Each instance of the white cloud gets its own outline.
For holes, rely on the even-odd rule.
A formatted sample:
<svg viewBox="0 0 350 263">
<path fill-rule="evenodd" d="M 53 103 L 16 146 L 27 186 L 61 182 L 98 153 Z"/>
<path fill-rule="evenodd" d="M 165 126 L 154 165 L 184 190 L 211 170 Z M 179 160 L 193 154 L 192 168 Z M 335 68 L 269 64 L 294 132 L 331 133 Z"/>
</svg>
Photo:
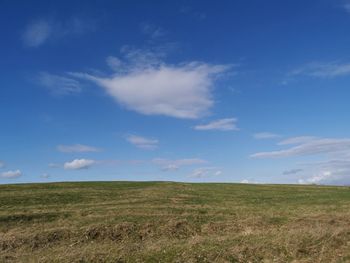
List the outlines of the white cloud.
<svg viewBox="0 0 350 263">
<path fill-rule="evenodd" d="M 299 179 L 298 182 L 300 184 L 318 184 L 323 183 L 321 182 L 332 178 L 332 172 L 330 171 L 323 171 L 325 172 L 321 172 L 321 173 L 306 179 Z"/>
<path fill-rule="evenodd" d="M 223 119 L 217 120 L 211 122 L 207 124 L 202 125 L 198 125 L 193 128 L 196 130 L 215 130 L 226 131 L 235 130 L 235 131 L 239 130 L 237 127 L 236 122 L 237 124 L 237 119 L 235 118 L 227 118 Z"/>
<path fill-rule="evenodd" d="M 253 134 L 253 137 L 256 139 L 260 140 L 267 139 L 271 139 L 278 138 L 281 136 L 279 135 L 274 133 L 266 132 L 260 132 L 262 133 L 257 133 Z"/>
<path fill-rule="evenodd" d="M 219 171 L 217 167 L 203 167 L 195 169 L 194 169 L 190 176 L 190 177 L 197 178 L 202 178 L 210 176 L 218 176 L 222 174 L 222 172 L 220 169 Z"/>
<path fill-rule="evenodd" d="M 0 162 L 0 168 L 6 167 L 5 166 L 5 162 L 1 161 Z"/>
<path fill-rule="evenodd" d="M 4 178 L 17 178 L 21 176 L 22 176 L 22 174 L 20 170 L 12 170 L 14 171 L 9 171 L 1 173 L 1 177 Z"/>
<path fill-rule="evenodd" d="M 283 175 L 297 175 L 298 181 L 299 183 L 308 184 L 323 184 L 346 185 L 350 185 L 350 138 L 323 138 L 308 136 L 288 138 L 277 145 L 288 145 L 289 148 L 277 151 L 263 152 L 253 154 L 251 157 L 256 158 L 281 158 L 301 156 L 311 156 L 321 158 L 321 160 L 307 163 L 298 163 L 298 166 L 303 166 L 283 172 Z"/>
<path fill-rule="evenodd" d="M 25 31 L 22 36 L 22 38 L 24 42 L 27 46 L 33 47 L 37 47 L 43 44 L 49 37 L 52 33 L 52 28 L 48 21 L 43 20 L 39 20 L 32 23 L 28 25 Z"/>
<path fill-rule="evenodd" d="M 337 153 L 335 152 L 350 151 L 350 139 L 344 138 L 345 139 L 327 138 L 314 138 L 316 139 L 311 139 L 299 144 L 299 145 L 286 149 L 282 150 L 266 152 L 261 152 L 251 155 L 252 158 L 276 158 L 297 156 L 308 155 L 322 154 Z M 285 142 L 281 144 L 287 144 Z"/>
<path fill-rule="evenodd" d="M 158 158 L 156 158 L 151 161 L 155 164 L 161 166 L 161 170 L 166 171 L 176 171 L 182 167 L 185 166 L 190 166 L 200 164 L 204 164 L 208 162 L 204 160 L 196 158 L 180 159 L 173 160 Z"/>
<path fill-rule="evenodd" d="M 64 163 L 64 169 L 70 170 L 85 169 L 89 168 L 96 163 L 96 161 L 87 159 L 76 159 L 72 161 Z"/>
<path fill-rule="evenodd" d="M 350 185 L 350 162 L 349 155 L 350 151 L 346 152 L 343 152 L 339 154 L 333 155 L 336 159 L 333 158 L 329 160 L 325 160 L 311 163 L 304 164 L 305 168 L 305 172 L 304 172 L 302 177 L 298 181 L 299 183 L 308 184 L 310 183 L 315 184 L 322 184 L 345 185 Z"/>
<path fill-rule="evenodd" d="M 156 139 L 152 139 L 134 135 L 128 135 L 126 138 L 127 141 L 137 147 L 142 149 L 151 150 L 155 149 L 158 147 L 159 141 Z"/>
<path fill-rule="evenodd" d="M 350 63 L 328 62 L 313 62 L 315 63 L 310 63 L 300 68 L 295 70 L 290 73 L 291 76 L 301 75 L 312 76 L 310 77 L 329 78 L 350 75 Z"/>
<path fill-rule="evenodd" d="M 263 182 L 259 182 L 245 179 L 244 179 L 240 181 L 240 183 L 245 184 L 265 184 Z"/>
<path fill-rule="evenodd" d="M 81 89 L 81 84 L 76 80 L 65 76 L 61 76 L 52 74 L 45 72 L 40 72 L 38 75 L 37 80 L 38 84 L 48 89 L 53 95 L 57 95 L 59 96 L 72 94 L 81 92 L 82 88 Z"/>
<path fill-rule="evenodd" d="M 122 51 L 124 56 L 124 60 L 109 57 L 106 62 L 118 72 L 109 77 L 100 77 L 89 74 L 81 73 L 71 73 L 72 76 L 86 79 L 94 82 L 102 88 L 121 105 L 129 109 L 145 115 L 162 115 L 179 118 L 195 119 L 206 115 L 211 107 L 214 103 L 211 93 L 216 79 L 229 68 L 227 65 L 212 65 L 205 63 L 193 62 L 183 63 L 176 65 L 170 65 L 163 62 L 164 54 L 155 52 L 135 49 L 124 48 Z"/>
<path fill-rule="evenodd" d="M 102 151 L 98 148 L 86 145 L 78 144 L 74 144 L 76 145 L 58 145 L 57 148 L 58 151 L 66 153 L 83 152 L 97 152 Z"/>
<path fill-rule="evenodd" d="M 239 183 L 247 184 L 251 183 L 248 181 L 250 180 L 245 179 L 243 180 Z"/>
<path fill-rule="evenodd" d="M 60 21 L 51 19 L 42 19 L 34 21 L 28 24 L 24 31 L 22 35 L 22 39 L 25 45 L 31 47 L 38 47 L 46 43 L 50 40 L 56 40 L 68 36 L 77 35 L 81 35 L 87 32 L 96 30 L 95 24 L 91 21 L 84 20 L 76 17 L 73 17 L 64 21 Z"/>
</svg>

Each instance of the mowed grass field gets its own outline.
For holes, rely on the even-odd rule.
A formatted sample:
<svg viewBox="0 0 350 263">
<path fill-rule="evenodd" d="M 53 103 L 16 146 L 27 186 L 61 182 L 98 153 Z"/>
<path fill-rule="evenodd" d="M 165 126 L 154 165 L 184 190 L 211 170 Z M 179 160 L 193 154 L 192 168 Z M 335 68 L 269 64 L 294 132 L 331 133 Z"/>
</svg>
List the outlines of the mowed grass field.
<svg viewBox="0 0 350 263">
<path fill-rule="evenodd" d="M 0 262 L 350 262 L 350 187 L 271 185 L 217 184 L 197 184 L 162 182 L 80 182 L 76 183 L 30 184 L 16 185 L 0 185 Z"/>
</svg>

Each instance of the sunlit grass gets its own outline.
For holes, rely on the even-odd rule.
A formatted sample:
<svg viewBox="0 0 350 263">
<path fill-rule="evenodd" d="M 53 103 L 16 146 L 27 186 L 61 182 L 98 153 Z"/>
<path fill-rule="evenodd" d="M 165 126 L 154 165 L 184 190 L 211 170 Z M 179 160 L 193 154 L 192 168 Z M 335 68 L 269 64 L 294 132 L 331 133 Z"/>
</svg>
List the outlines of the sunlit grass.
<svg viewBox="0 0 350 263">
<path fill-rule="evenodd" d="M 350 262 L 350 188 L 344 187 L 274 185 L 216 184 L 198 184 L 155 182 L 80 182 L 72 183 L 9 185 L 0 185 L 0 262 L 263 262 Z"/>
</svg>

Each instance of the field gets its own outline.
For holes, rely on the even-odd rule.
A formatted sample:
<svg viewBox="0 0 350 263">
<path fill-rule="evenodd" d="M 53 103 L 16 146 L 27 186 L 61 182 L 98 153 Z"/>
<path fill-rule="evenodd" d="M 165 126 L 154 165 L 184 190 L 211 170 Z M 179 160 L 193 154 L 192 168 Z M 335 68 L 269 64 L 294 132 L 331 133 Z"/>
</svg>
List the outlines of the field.
<svg viewBox="0 0 350 263">
<path fill-rule="evenodd" d="M 273 185 L 216 184 L 196 184 L 161 182 L 81 182 L 71 183 L 0 185 L 0 262 L 350 262 L 350 188 L 345 187 Z"/>
</svg>

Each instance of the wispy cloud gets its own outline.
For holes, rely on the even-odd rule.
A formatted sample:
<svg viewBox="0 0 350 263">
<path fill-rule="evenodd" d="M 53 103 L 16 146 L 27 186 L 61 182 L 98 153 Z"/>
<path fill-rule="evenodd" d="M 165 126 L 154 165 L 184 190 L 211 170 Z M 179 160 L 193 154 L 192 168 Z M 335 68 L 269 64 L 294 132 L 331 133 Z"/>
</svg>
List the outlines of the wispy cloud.
<svg viewBox="0 0 350 263">
<path fill-rule="evenodd" d="M 290 76 L 304 75 L 307 76 L 323 78 L 332 78 L 342 76 L 350 75 L 350 63 L 330 62 L 313 62 L 299 68 L 289 73 Z"/>
<path fill-rule="evenodd" d="M 0 168 L 6 167 L 5 166 L 5 162 L 1 161 L 0 162 Z"/>
<path fill-rule="evenodd" d="M 87 169 L 89 168 L 96 163 L 96 161 L 87 159 L 76 159 L 72 161 L 64 163 L 64 169 L 68 170 L 72 170 Z"/>
<path fill-rule="evenodd" d="M 50 168 L 57 168 L 61 167 L 61 165 L 57 163 L 49 163 L 48 166 Z"/>
<path fill-rule="evenodd" d="M 166 35 L 166 31 L 162 28 L 163 27 L 157 26 L 151 23 L 144 22 L 140 24 L 140 26 L 142 33 L 148 36 L 152 39 L 157 39 L 162 37 Z"/>
<path fill-rule="evenodd" d="M 74 144 L 76 145 L 58 145 L 57 148 L 58 151 L 66 153 L 74 153 L 79 152 L 77 153 L 88 152 L 97 152 L 101 151 L 101 149 L 91 146 L 79 144 Z"/>
<path fill-rule="evenodd" d="M 275 158 L 288 157 L 308 155 L 312 155 L 326 153 L 334 153 L 343 151 L 350 150 L 350 139 L 346 138 L 342 139 L 330 138 L 315 138 L 317 139 L 312 139 L 290 148 L 276 151 L 265 152 L 261 152 L 257 153 L 251 155 L 252 158 Z"/>
<path fill-rule="evenodd" d="M 203 20 L 207 18 L 207 14 L 206 13 L 201 11 L 195 10 L 192 7 L 188 6 L 183 6 L 180 8 L 180 12 L 184 14 L 186 14 L 193 17 L 194 18 L 199 20 Z"/>
<path fill-rule="evenodd" d="M 235 131 L 239 130 L 237 126 L 237 119 L 235 118 L 224 118 L 226 119 L 221 119 L 213 121 L 207 124 L 199 125 L 195 126 L 194 129 L 197 130 L 213 130 L 226 131 L 230 131 L 235 130 Z"/>
<path fill-rule="evenodd" d="M 92 21 L 85 20 L 75 17 L 73 17 L 67 20 L 62 21 L 51 19 L 40 19 L 33 21 L 27 25 L 22 35 L 22 39 L 24 44 L 29 47 L 38 47 L 46 43 L 50 40 L 56 40 L 64 37 L 77 35 L 81 35 L 88 32 L 95 30 L 96 26 Z"/>
<path fill-rule="evenodd" d="M 309 142 L 314 140 L 318 138 L 319 137 L 311 136 L 297 136 L 299 137 L 294 137 L 288 138 L 279 142 L 278 145 L 286 145 L 301 144 Z"/>
<path fill-rule="evenodd" d="M 218 176 L 222 174 L 222 171 L 216 167 L 200 167 L 202 168 L 198 168 L 194 169 L 190 175 L 190 177 L 195 178 L 204 178 L 210 176 Z"/>
<path fill-rule="evenodd" d="M 175 171 L 179 170 L 179 166 L 175 164 L 169 164 L 164 166 L 160 169 L 163 171 L 167 171 L 165 172 L 171 171 Z"/>
<path fill-rule="evenodd" d="M 257 133 L 253 134 L 254 139 L 260 140 L 269 139 L 273 139 L 281 137 L 280 135 L 274 133 L 268 132 L 259 132 L 261 133 Z"/>
<path fill-rule="evenodd" d="M 256 153 L 251 155 L 252 158 L 281 158 L 307 156 L 310 156 L 322 158 L 321 161 L 317 161 L 309 163 L 298 163 L 299 168 L 288 170 L 283 172 L 283 175 L 298 175 L 298 182 L 305 184 L 350 184 L 350 138 L 322 138 L 311 136 L 300 136 L 286 139 L 278 143 L 278 145 L 290 147 L 288 148 L 276 151 L 262 152 Z"/>
<path fill-rule="evenodd" d="M 196 158 L 189 158 L 172 160 L 160 158 L 156 158 L 152 160 L 153 163 L 160 166 L 162 171 L 176 171 L 180 169 L 181 167 L 186 166 L 190 166 L 194 165 L 203 164 L 207 163 L 207 161 L 202 159 Z"/>
<path fill-rule="evenodd" d="M 4 178 L 9 178 L 7 179 L 13 178 L 17 178 L 21 176 L 22 176 L 22 172 L 19 170 L 11 170 L 9 171 L 8 171 L 1 173 L 1 177 Z"/>
<path fill-rule="evenodd" d="M 86 79 L 94 82 L 101 87 L 120 104 L 129 109 L 145 115 L 163 115 L 178 118 L 182 118 L 195 119 L 206 115 L 214 103 L 211 92 L 214 87 L 215 80 L 224 72 L 228 70 L 229 66 L 225 65 L 212 65 L 207 63 L 191 62 L 174 65 L 166 64 L 163 60 L 164 54 L 147 50 L 131 49 L 126 49 L 122 51 L 124 59 L 114 57 L 110 57 L 106 60 L 110 66 L 117 71 L 111 77 L 100 77 L 84 73 L 71 73 L 72 76 Z"/>
<path fill-rule="evenodd" d="M 80 93 L 82 89 L 82 86 L 79 81 L 75 80 L 75 79 L 65 76 L 56 75 L 45 72 L 40 72 L 37 77 L 37 83 L 42 86 L 46 88 L 51 94 L 59 96 Z"/>
<path fill-rule="evenodd" d="M 343 5 L 344 10 L 348 12 L 349 14 L 350 12 L 350 1 L 345 1 L 345 3 Z"/>
<path fill-rule="evenodd" d="M 114 56 L 109 56 L 106 58 L 106 62 L 109 67 L 114 71 L 119 71 L 123 66 L 123 62 L 118 58 Z"/>
<path fill-rule="evenodd" d="M 127 137 L 126 135 L 126 140 L 130 143 L 139 148 L 149 150 L 153 150 L 157 148 L 159 143 L 160 142 L 156 139 L 150 138 L 146 138 L 141 136 L 133 135 L 128 135 Z"/>
<path fill-rule="evenodd" d="M 25 30 L 22 36 L 22 38 L 24 42 L 27 46 L 33 47 L 37 47 L 43 44 L 49 38 L 52 33 L 52 27 L 49 23 L 48 21 L 43 20 L 39 20 L 29 24 Z"/>
</svg>

